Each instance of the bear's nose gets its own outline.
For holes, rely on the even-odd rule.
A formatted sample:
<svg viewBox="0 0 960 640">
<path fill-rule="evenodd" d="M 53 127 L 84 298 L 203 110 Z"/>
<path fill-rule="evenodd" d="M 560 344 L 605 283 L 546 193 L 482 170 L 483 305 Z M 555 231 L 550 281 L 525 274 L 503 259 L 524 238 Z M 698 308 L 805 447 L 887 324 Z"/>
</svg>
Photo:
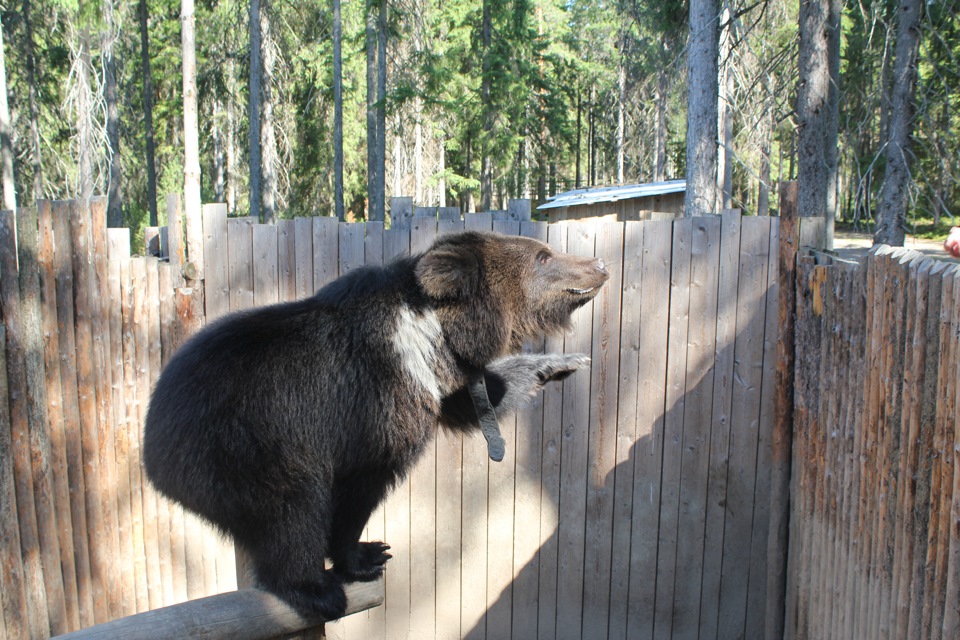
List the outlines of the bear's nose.
<svg viewBox="0 0 960 640">
<path fill-rule="evenodd" d="M 595 263 L 596 268 L 600 271 L 606 273 L 605 264 L 602 258 L 597 258 L 596 262 Z"/>
</svg>

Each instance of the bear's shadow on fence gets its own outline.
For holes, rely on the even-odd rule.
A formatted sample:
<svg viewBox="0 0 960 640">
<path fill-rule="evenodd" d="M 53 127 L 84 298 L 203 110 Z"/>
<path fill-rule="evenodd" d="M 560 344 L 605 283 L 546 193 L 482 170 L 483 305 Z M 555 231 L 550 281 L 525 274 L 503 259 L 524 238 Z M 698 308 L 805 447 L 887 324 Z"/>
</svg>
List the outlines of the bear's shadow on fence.
<svg viewBox="0 0 960 640">
<path fill-rule="evenodd" d="M 541 514 L 552 508 L 558 524 L 487 609 L 477 624 L 463 630 L 463 638 L 482 638 L 496 629 L 514 637 L 646 637 L 697 636 L 761 637 L 765 609 L 768 506 L 762 502 L 769 475 L 769 437 L 761 431 L 761 384 L 773 384 L 762 375 L 762 360 L 735 359 L 735 338 L 702 367 L 687 367 L 688 383 L 691 370 L 710 372 L 646 424 L 639 424 L 626 458 L 611 468 L 595 483 L 591 473 L 605 461 L 587 460 L 588 474 L 581 486 L 545 487 L 539 478 L 526 478 L 541 488 Z M 583 499 L 583 514 L 564 513 L 555 498 L 568 492 Z M 763 337 L 764 314 L 761 308 L 737 334 Z M 727 382 L 715 382 L 714 363 L 733 362 Z M 725 400 L 713 397 L 723 384 L 729 387 Z M 529 460 L 517 460 L 518 473 L 530 467 Z M 707 408 L 706 413 L 687 406 L 691 402 Z M 536 606 L 527 606 L 533 588 Z M 464 512 L 465 529 L 472 514 Z M 626 385 L 627 392 L 636 392 L 636 385 Z M 445 569 L 437 565 L 438 578 Z M 751 363 L 756 371 L 744 371 Z"/>
</svg>

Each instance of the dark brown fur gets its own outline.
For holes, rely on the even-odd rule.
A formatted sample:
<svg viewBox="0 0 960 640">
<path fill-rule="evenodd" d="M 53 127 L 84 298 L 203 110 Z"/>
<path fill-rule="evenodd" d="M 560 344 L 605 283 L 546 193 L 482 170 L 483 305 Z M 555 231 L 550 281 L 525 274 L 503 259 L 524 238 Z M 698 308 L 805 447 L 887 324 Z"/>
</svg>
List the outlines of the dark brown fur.
<svg viewBox="0 0 960 640">
<path fill-rule="evenodd" d="M 608 277 L 600 261 L 561 254 L 534 240 L 483 233 L 463 233 L 442 237 L 424 254 L 381 268 L 363 268 L 338 279 L 308 299 L 231 315 L 198 332 L 171 360 L 157 384 L 145 426 L 143 451 L 146 473 L 160 491 L 229 533 L 251 555 L 259 584 L 285 599 L 305 616 L 336 619 L 346 608 L 342 582 L 377 578 L 389 556 L 385 543 L 358 543 L 363 526 L 386 492 L 410 469 L 439 425 L 472 432 L 478 421 L 464 388 L 471 376 L 484 375 L 498 416 L 513 410 L 549 380 L 561 378 L 588 362 L 583 356 L 516 355 L 525 340 L 564 329 L 573 310 L 590 300 Z M 324 558 L 332 559 L 333 571 L 325 569 Z"/>
</svg>

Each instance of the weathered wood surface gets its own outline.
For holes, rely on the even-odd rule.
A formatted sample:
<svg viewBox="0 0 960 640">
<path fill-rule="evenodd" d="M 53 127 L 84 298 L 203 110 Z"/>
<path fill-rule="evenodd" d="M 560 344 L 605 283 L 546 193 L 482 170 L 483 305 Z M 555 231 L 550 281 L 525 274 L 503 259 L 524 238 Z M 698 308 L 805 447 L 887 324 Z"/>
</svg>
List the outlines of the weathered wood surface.
<svg viewBox="0 0 960 640">
<path fill-rule="evenodd" d="M 597 299 L 576 312 L 571 331 L 528 345 L 533 351 L 589 353 L 593 367 L 546 388 L 516 419 L 502 425 L 509 452 L 503 463 L 490 463 L 483 439 L 440 433 L 418 465 L 372 517 L 364 535 L 393 545 L 384 584 L 385 606 L 326 627 L 328 638 L 421 637 L 609 638 L 756 635 L 765 620 L 768 522 L 774 443 L 772 400 L 778 266 L 776 221 L 744 218 L 732 211 L 712 219 L 547 224 L 523 221 L 524 203 L 508 208 L 495 223 L 493 213 L 469 214 L 464 221 L 441 208 L 429 216 L 410 216 L 406 230 L 377 223 L 340 223 L 331 219 L 282 220 L 274 227 L 228 216 L 221 204 L 203 208 L 204 280 L 156 259 L 130 258 L 128 231 L 100 229 L 94 218 L 71 223 L 71 213 L 92 212 L 88 206 L 52 203 L 39 209 L 38 261 L 46 421 L 53 496 L 61 548 L 39 575 L 59 572 L 64 595 L 53 594 L 71 629 L 236 588 L 238 569 L 230 543 L 152 491 L 139 463 L 140 434 L 152 387 L 163 365 L 198 328 L 232 310 L 309 296 L 331 279 L 365 264 L 380 264 L 427 248 L 435 235 L 468 228 L 539 237 L 559 250 L 603 258 L 613 277 Z M 4 630 L 9 637 L 43 637 L 50 628 L 31 634 L 26 605 L 28 575 L 19 552 L 3 573 Z M 812 555 L 815 541 L 842 562 L 841 509 L 829 509 L 830 522 L 800 548 Z M 811 510 L 841 486 L 839 466 L 831 469 L 836 478 L 817 482 L 808 463 L 805 487 Z M 14 291 L 21 306 L 34 285 L 12 265 Z M 887 545 L 904 538 L 902 522 L 886 518 Z M 24 529 L 7 498 L 3 531 Z M 859 505 L 860 487 L 850 473 L 849 503 Z M 44 497 L 33 485 L 24 495 L 36 510 Z M 846 365 L 832 358 L 826 368 L 835 379 Z M 844 405 L 826 399 L 827 415 L 840 415 Z M 826 584 L 819 574 L 806 576 L 803 585 Z M 839 462 L 838 441 L 823 447 Z M 953 585 L 944 563 L 944 594 Z M 822 624 L 835 627 L 837 606 Z M 85 420 L 98 440 L 91 450 Z M 38 624 L 51 624 L 46 604 Z M 78 297 L 77 273 L 88 284 Z M 881 517 L 871 506 L 865 524 Z M 61 570 L 71 552 L 73 573 Z M 932 494 L 944 501 L 942 480 Z M 114 482 L 104 485 L 112 459 Z M 30 438 L 30 421 L 19 436 Z M 858 460 L 851 450 L 843 465 Z M 44 600 L 52 591 L 41 581 Z"/>
<path fill-rule="evenodd" d="M 794 422 L 794 466 L 785 637 L 902 638 L 917 639 L 954 638 L 957 632 L 957 564 L 955 499 L 958 383 L 960 294 L 955 267 L 934 262 L 913 251 L 880 246 L 859 265 L 833 261 L 823 253 L 818 267 L 805 257 L 797 274 L 796 388 Z"/>
</svg>

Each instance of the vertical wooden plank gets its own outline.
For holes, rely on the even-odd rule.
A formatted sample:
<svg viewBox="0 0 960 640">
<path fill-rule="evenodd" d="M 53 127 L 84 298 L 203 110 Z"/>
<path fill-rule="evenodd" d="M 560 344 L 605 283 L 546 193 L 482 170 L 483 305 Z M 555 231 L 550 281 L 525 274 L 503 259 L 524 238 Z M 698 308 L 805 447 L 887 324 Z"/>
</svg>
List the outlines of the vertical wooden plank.
<svg viewBox="0 0 960 640">
<path fill-rule="evenodd" d="M 338 249 L 339 275 L 343 275 L 364 265 L 365 260 L 364 247 L 364 233 L 365 227 L 364 223 L 341 223 L 338 230 L 339 234 Z"/>
<path fill-rule="evenodd" d="M 20 312 L 22 363 L 26 393 L 26 413 L 35 507 L 44 575 L 49 625 L 52 634 L 67 632 L 69 625 L 66 608 L 55 492 L 52 470 L 52 448 L 48 421 L 41 313 L 40 286 L 38 259 L 38 213 L 35 207 L 19 209 L 14 217 L 16 225 L 16 249 L 19 259 L 19 271 L 5 272 L 7 276 L 19 274 Z"/>
<path fill-rule="evenodd" d="M 539 550 L 543 538 L 540 526 L 541 502 L 541 459 L 543 444 L 543 395 L 539 393 L 517 417 L 516 425 L 515 514 L 512 540 L 513 546 L 513 599 L 512 634 L 514 638 L 537 638 L 538 602 L 540 561 Z M 545 223 L 520 222 L 520 235 L 545 242 L 547 238 L 547 227 Z M 544 340 L 532 341 L 531 348 L 534 353 L 543 352 Z M 438 455 L 438 461 L 444 456 L 442 450 Z M 455 224 L 463 225 L 458 220 Z"/>
<path fill-rule="evenodd" d="M 769 536 L 767 594 L 765 633 L 767 638 L 782 638 L 784 634 L 787 593 L 787 564 L 789 541 L 790 480 L 793 432 L 793 388 L 795 351 L 794 336 L 796 293 L 795 282 L 797 247 L 797 181 L 788 181 L 780 184 L 780 203 L 778 261 L 778 329 L 776 375 L 774 397 L 774 419 L 772 443 L 771 498 L 771 519 Z"/>
<path fill-rule="evenodd" d="M 773 441 L 774 429 L 773 404 L 774 400 L 778 334 L 779 262 L 779 219 L 769 218 L 770 229 L 767 274 L 765 286 L 765 319 L 757 459 L 757 473 L 751 541 L 750 567 L 746 630 L 747 637 L 762 637 L 765 628 L 767 581 L 768 536 L 770 532 Z"/>
<path fill-rule="evenodd" d="M 73 253 L 74 291 L 78 397 L 83 458 L 84 485 L 93 594 L 94 617 L 97 622 L 109 619 L 109 574 L 106 524 L 100 492 L 103 486 L 99 454 L 100 450 L 97 417 L 96 377 L 93 328 L 94 318 L 93 301 L 96 294 L 92 270 L 92 247 L 89 204 L 72 201 L 70 208 L 70 230 Z"/>
<path fill-rule="evenodd" d="M 619 561 L 622 550 L 629 550 L 633 517 L 632 510 L 634 495 L 634 465 L 640 366 L 639 356 L 642 297 L 643 225 L 638 222 L 626 222 L 624 226 L 621 287 L 621 311 L 619 349 L 618 409 L 616 427 L 615 483 L 613 487 L 613 517 L 612 546 L 614 558 L 611 569 L 610 606 L 608 637 L 612 640 L 626 639 L 629 602 L 630 563 Z"/>
<path fill-rule="evenodd" d="M 710 428 L 712 415 L 716 342 L 721 218 L 712 216 L 692 219 L 692 228 L 689 288 L 689 311 L 687 328 L 685 398 L 683 405 L 683 426 L 678 480 L 679 510 L 677 521 L 677 539 L 674 599 L 673 637 L 696 637 L 698 632 L 701 596 L 709 467 Z"/>
<path fill-rule="evenodd" d="M 951 522 L 951 510 L 953 499 L 953 482 L 956 451 L 954 447 L 955 435 L 958 425 L 956 413 L 960 386 L 956 374 L 956 362 L 960 349 L 958 330 L 960 326 L 960 270 L 955 270 L 948 277 L 952 281 L 951 296 L 944 296 L 950 303 L 945 305 L 944 315 L 948 316 L 949 328 L 948 340 L 951 353 L 944 372 L 949 378 L 947 386 L 943 428 L 939 442 L 935 442 L 935 455 L 939 455 L 939 498 L 936 511 L 931 510 L 930 528 L 937 528 L 934 556 L 935 560 L 935 578 L 927 597 L 931 602 L 931 640 L 949 640 L 949 636 L 942 635 L 945 616 L 948 566 L 950 555 L 950 541 L 953 529 L 957 526 L 956 521 Z"/>
<path fill-rule="evenodd" d="M 906 298 L 905 352 L 902 391 L 901 432 L 903 439 L 898 463 L 898 478 L 914 478 L 914 481 L 900 483 L 895 505 L 894 553 L 892 575 L 893 580 L 889 624 L 894 637 L 905 638 L 909 617 L 909 599 L 910 567 L 912 563 L 912 547 L 907 541 L 912 539 L 912 526 L 906 522 L 912 516 L 916 487 L 917 444 L 919 440 L 919 391 L 923 383 L 923 361 L 925 344 L 917 344 L 918 326 L 925 326 L 926 301 L 918 300 L 921 284 L 932 265 L 932 261 L 925 259 L 911 262 L 904 285 Z M 925 338 L 925 331 L 919 334 Z"/>
<path fill-rule="evenodd" d="M 486 444 L 482 438 L 463 438 L 463 509 L 461 559 L 461 573 L 462 579 L 460 621 L 463 638 L 486 638 L 487 578 L 487 530 L 489 521 L 487 495 L 487 481 L 489 465 Z M 493 216 L 478 213 L 476 216 L 468 216 L 463 225 L 469 231 L 490 231 L 493 227 Z"/>
<path fill-rule="evenodd" d="M 148 601 L 150 609 L 161 607 L 163 601 L 160 554 L 160 536 L 158 518 L 158 497 L 142 468 L 140 451 L 143 426 L 145 421 L 151 383 L 150 334 L 149 330 L 150 300 L 148 280 L 148 258 L 134 258 L 131 262 L 131 275 L 134 295 L 133 306 L 134 338 L 136 353 L 136 372 L 135 423 L 137 427 L 136 434 L 131 434 L 131 465 L 136 465 L 141 484 L 139 495 L 135 494 L 133 498 L 142 500 L 144 551 L 145 555 Z"/>
<path fill-rule="evenodd" d="M 160 262 L 156 260 L 149 260 L 145 262 L 146 270 L 146 300 L 145 317 L 147 329 L 148 364 L 149 370 L 147 393 L 147 402 L 144 407 L 144 420 L 149 402 L 149 395 L 155 386 L 160 374 L 162 363 L 161 325 Z M 148 481 L 149 491 L 154 494 L 156 503 L 156 518 L 158 534 L 158 556 L 160 581 L 158 599 L 161 607 L 173 602 L 173 573 L 172 538 L 170 501 L 158 494 Z"/>
<path fill-rule="evenodd" d="M 91 275 L 91 327 L 93 338 L 94 372 L 98 433 L 99 457 L 103 487 L 101 497 L 107 535 L 104 542 L 110 566 L 118 556 L 120 547 L 116 493 L 116 458 L 115 454 L 113 406 L 111 388 L 113 381 L 110 366 L 110 343 L 108 338 L 107 323 L 108 286 L 107 281 L 107 222 L 106 218 L 107 200 L 104 196 L 90 199 L 91 222 L 89 230 L 92 254 Z M 120 617 L 122 612 L 120 576 L 114 565 L 109 567 L 108 574 L 108 604 L 111 618 Z"/>
<path fill-rule="evenodd" d="M 120 541 L 119 563 L 121 576 L 121 610 L 124 616 L 137 613 L 135 556 L 143 555 L 135 549 L 132 516 L 129 448 L 125 393 L 123 302 L 126 284 L 121 277 L 121 264 L 123 260 L 129 261 L 129 231 L 125 229 L 111 229 L 108 233 L 108 281 L 110 305 L 108 324 L 111 346 L 111 368 L 113 372 L 112 400 L 114 421 L 114 448 L 116 459 L 116 495 L 118 515 L 118 530 Z"/>
<path fill-rule="evenodd" d="M 227 240 L 229 307 L 230 311 L 244 310 L 254 306 L 253 252 L 252 223 L 242 218 L 227 219 Z"/>
<path fill-rule="evenodd" d="M 890 637 L 891 612 L 896 613 L 896 608 L 891 605 L 895 551 L 896 508 L 901 485 L 897 460 L 902 456 L 902 396 L 904 373 L 907 300 L 908 265 L 920 254 L 905 249 L 890 266 L 893 279 L 894 297 L 894 330 L 890 347 L 891 353 L 891 364 L 889 380 L 893 383 L 887 394 L 885 454 L 881 503 L 881 523 L 880 534 L 883 545 L 880 550 L 881 581 L 879 586 L 881 595 L 879 622 L 880 638 L 885 640 Z"/>
<path fill-rule="evenodd" d="M 943 541 L 946 570 L 943 580 L 944 607 L 941 637 L 945 639 L 960 637 L 960 462 L 956 459 L 960 451 L 960 424 L 954 421 L 952 432 L 946 432 L 945 449 L 953 464 L 943 466 L 952 466 L 952 484 L 949 470 L 942 475 L 942 483 L 951 485 L 951 492 L 943 491 L 944 501 L 949 494 L 949 502 L 940 506 L 943 516 L 941 522 L 948 521 L 949 525 L 946 537 Z M 954 319 L 960 323 L 960 298 L 954 303 Z M 957 385 L 954 400 L 954 408 L 960 405 L 960 385 Z M 960 375 L 960 366 L 955 361 L 951 367 L 955 379 Z M 954 330 L 953 339 L 957 341 L 957 334 Z"/>
<path fill-rule="evenodd" d="M 730 458 L 727 480 L 727 504 L 739 507 L 726 511 L 718 629 L 721 638 L 738 637 L 744 633 L 745 615 L 750 559 L 750 543 L 756 475 L 757 437 L 760 412 L 760 397 L 762 373 L 764 315 L 763 296 L 766 288 L 769 253 L 769 218 L 748 217 L 742 220 L 740 273 L 737 301 L 737 332 L 731 421 Z"/>
<path fill-rule="evenodd" d="M 536 637 L 542 640 L 553 639 L 556 635 L 559 555 L 559 517 L 563 394 L 564 384 L 548 385 L 544 392 L 543 407 L 541 467 L 540 536 L 537 608 L 538 620 Z M 556 251 L 567 252 L 567 226 L 563 224 L 550 224 L 547 229 L 547 242 Z M 544 348 L 547 353 L 563 352 L 565 336 L 561 335 L 546 337 Z"/>
<path fill-rule="evenodd" d="M 132 258 L 121 258 L 119 266 L 119 276 L 121 291 L 121 322 L 122 330 L 124 423 L 118 425 L 116 443 L 116 450 L 121 461 L 118 472 L 126 470 L 130 516 L 130 536 L 132 543 L 134 598 L 135 612 L 149 609 L 149 601 L 144 540 L 143 505 L 141 498 L 142 482 L 137 444 L 139 426 L 137 408 L 137 382 L 136 378 L 137 360 L 135 322 L 134 316 L 135 296 L 132 274 Z"/>
<path fill-rule="evenodd" d="M 189 599 L 195 599 L 208 595 L 208 588 L 205 582 L 205 574 L 209 573 L 210 555 L 207 540 L 211 534 L 196 515 L 183 510 L 184 543 L 186 594 Z M 176 339 L 178 346 L 202 326 L 199 291 L 187 287 L 175 289 L 174 302 L 177 318 Z M 207 273 L 210 278 L 211 271 L 208 267 Z"/>
<path fill-rule="evenodd" d="M 634 447 L 634 490 L 630 555 L 630 575 L 627 637 L 651 638 L 654 634 L 658 575 L 657 562 L 658 555 L 661 482 L 663 460 L 666 387 L 668 361 L 667 348 L 670 318 L 671 270 L 673 223 L 668 221 L 643 222 L 642 294 L 644 302 L 644 313 L 640 320 L 638 390 L 636 422 L 636 443 Z"/>
<path fill-rule="evenodd" d="M 586 479 L 588 471 L 588 437 L 592 395 L 590 388 L 590 379 L 584 370 L 564 381 L 561 455 L 560 514 L 558 560 L 557 638 L 581 638 L 583 630 L 583 614 L 586 506 Z M 564 352 L 591 354 L 593 320 L 593 303 L 588 303 L 573 313 L 572 330 L 565 339 Z M 568 227 L 568 253 L 581 256 L 594 256 L 597 228 L 589 222 Z"/>
<path fill-rule="evenodd" d="M 338 254 L 339 274 L 344 275 L 364 264 L 364 223 L 344 223 L 339 223 Z M 369 624 L 369 615 L 366 611 L 358 615 L 347 616 L 337 623 L 325 625 L 325 631 L 332 638 L 362 638 L 382 635 L 382 628 L 377 632 L 373 630 Z"/>
<path fill-rule="evenodd" d="M 410 582 L 411 604 L 410 633 L 412 637 L 428 637 L 435 633 L 436 607 L 436 494 L 436 465 L 437 445 L 435 440 L 431 440 L 426 446 L 420 460 L 410 474 Z M 436 218 L 415 218 L 411 221 L 410 244 L 411 254 L 418 254 L 427 250 L 436 237 Z"/>
<path fill-rule="evenodd" d="M 461 563 L 461 574 L 463 578 L 461 593 L 461 634 L 467 638 L 486 638 L 487 583 L 488 515 L 488 480 L 489 459 L 483 438 L 463 438 L 462 499 L 463 518 L 462 522 Z M 488 214 L 476 214 L 465 217 L 464 225 L 466 230 L 487 231 L 492 230 L 492 216 Z"/>
<path fill-rule="evenodd" d="M 207 204 L 202 207 L 203 223 L 203 245 L 205 269 L 204 286 L 204 298 L 207 320 L 213 320 L 228 312 L 230 308 L 230 293 L 228 271 L 227 211 L 225 204 Z"/>
<path fill-rule="evenodd" d="M 45 554 L 44 544 L 49 542 L 49 536 L 57 532 L 44 531 L 38 521 L 44 514 L 39 514 L 34 499 L 34 479 L 29 421 L 30 408 L 28 404 L 26 337 L 27 330 L 24 321 L 18 276 L 16 214 L 12 211 L 0 211 L 0 299 L 3 311 L 3 323 L 6 328 L 7 372 L 10 420 L 11 454 L 16 493 L 17 519 L 20 524 L 20 550 L 25 582 L 27 607 L 25 611 L 31 636 L 39 634 L 49 635 L 51 621 L 48 614 L 46 586 L 43 577 Z M 61 624 L 66 613 L 56 621 Z"/>
<path fill-rule="evenodd" d="M 278 227 L 274 225 L 253 225 L 252 230 L 254 298 L 254 305 L 258 306 L 276 304 L 280 299 L 280 282 L 278 256 Z"/>
<path fill-rule="evenodd" d="M 387 568 L 385 578 L 385 639 L 390 640 L 402 640 L 407 638 L 410 630 L 411 608 L 410 573 L 411 560 L 410 556 L 411 538 L 410 481 L 408 477 L 388 495 L 384 505 L 385 521 L 384 541 L 392 546 L 392 558 Z M 383 257 L 385 264 L 410 253 L 410 233 L 408 228 L 404 230 L 391 229 L 384 232 L 383 245 Z"/>
<path fill-rule="evenodd" d="M 169 577 L 165 576 L 164 590 L 165 606 L 185 601 L 187 597 L 183 508 L 178 504 L 165 500 L 169 521 L 169 538 L 170 542 Z M 177 326 L 178 322 L 175 295 L 175 290 L 183 281 L 175 265 L 161 265 L 159 271 L 159 290 L 161 357 L 161 365 L 164 367 L 179 346 Z"/>
<path fill-rule="evenodd" d="M 657 572 L 654 638 L 671 638 L 674 621 L 685 615 L 692 615 L 689 611 L 675 611 L 676 602 L 675 595 L 679 510 L 686 387 L 688 324 L 690 309 L 690 278 L 693 220 L 688 218 L 674 222 L 672 244 L 673 248 L 667 350 L 668 366 L 667 370 L 659 524 L 659 540 L 657 552 Z"/>
<path fill-rule="evenodd" d="M 369 267 L 381 267 L 383 262 L 383 222 L 368 222 L 357 226 L 362 230 L 359 249 L 360 257 L 348 256 L 344 262 L 341 256 L 341 272 L 344 264 L 353 265 L 362 264 Z M 386 633 L 385 606 L 381 606 L 347 617 L 345 626 L 348 638 L 384 638 Z M 369 541 L 385 541 L 385 502 L 381 502 L 374 511 L 367 524 L 363 539 Z M 341 238 L 341 250 L 351 245 L 350 241 L 344 242 Z M 391 571 L 392 560 L 386 571 Z M 342 232 L 345 225 L 341 225 Z"/>
<path fill-rule="evenodd" d="M 909 521 L 913 526 L 913 533 L 908 543 L 911 547 L 913 560 L 910 569 L 909 615 L 904 638 L 919 640 L 923 630 L 923 611 L 927 565 L 926 552 L 930 521 L 932 453 L 938 408 L 938 369 L 940 350 L 940 315 L 943 273 L 948 264 L 944 262 L 936 262 L 931 268 L 926 281 L 926 326 L 917 328 L 925 351 L 923 375 L 924 383 L 921 391 L 918 440 L 915 444 L 919 451 L 914 507 Z"/>
<path fill-rule="evenodd" d="M 42 344 L 48 423 L 51 453 L 50 466 L 54 488 L 60 551 L 60 565 L 62 574 L 67 622 L 70 630 L 78 629 L 80 625 L 78 607 L 77 581 L 74 545 L 74 535 L 71 511 L 71 490 L 68 471 L 63 400 L 60 375 L 59 334 L 57 327 L 57 299 L 55 275 L 53 223 L 53 207 L 50 201 L 41 199 L 38 203 L 38 226 L 37 257 L 40 279 L 40 293 Z"/>
<path fill-rule="evenodd" d="M 301 299 L 311 296 L 316 290 L 313 284 L 313 225 L 312 218 L 296 218 L 294 222 L 296 275 L 296 298 Z"/>
<path fill-rule="evenodd" d="M 734 349 L 737 330 L 736 317 L 736 297 L 739 280 L 739 268 L 741 215 L 739 210 L 725 210 L 721 216 L 717 305 L 717 318 L 711 415 L 709 470 L 706 507 L 700 614 L 700 624 L 704 637 L 715 637 L 717 632 L 722 564 L 723 530 L 727 503 L 726 499 L 734 368 Z"/>
<path fill-rule="evenodd" d="M 584 575 L 584 635 L 609 636 L 609 618 L 612 566 L 614 560 L 613 533 L 614 497 L 617 451 L 617 420 L 619 361 L 620 312 L 623 265 L 623 224 L 618 222 L 596 223 L 596 254 L 607 266 L 611 277 L 593 301 L 592 361 L 590 385 L 593 395 L 589 422 L 586 509 L 586 541 Z"/>
<path fill-rule="evenodd" d="M 506 442 L 504 460 L 498 463 L 490 462 L 488 477 L 488 501 L 489 517 L 487 549 L 487 638 L 491 640 L 505 638 L 509 639 L 511 634 L 513 588 L 513 541 L 516 451 L 516 417 L 500 417 L 499 423 L 502 434 Z M 519 222 L 495 221 L 493 227 L 494 232 L 506 235 L 515 236 L 519 234 Z"/>
<path fill-rule="evenodd" d="M 278 220 L 277 224 L 278 246 L 278 269 L 279 287 L 278 296 L 280 302 L 287 302 L 296 299 L 296 267 L 295 222 L 291 220 Z"/>
<path fill-rule="evenodd" d="M 30 622 L 28 618 L 27 599 L 20 549 L 20 537 L 16 507 L 16 483 L 14 471 L 9 404 L 6 352 L 6 326 L 0 324 L 0 388 L 0 535 L 10 551 L 0 556 L 0 612 L 2 612 L 4 637 L 14 640 L 26 640 L 31 637 Z"/>
<path fill-rule="evenodd" d="M 35 505 L 28 419 L 24 333 L 18 278 L 16 220 L 14 211 L 0 211 L 0 293 L 6 342 L 6 357 L 11 445 L 10 449 L 16 502 L 16 520 L 19 524 L 19 551 L 22 563 L 26 605 L 24 612 L 30 637 L 49 636 L 50 628 L 43 571 L 43 552 L 41 534 L 39 530 Z"/>
<path fill-rule="evenodd" d="M 338 219 L 330 217 L 316 217 L 312 219 L 313 253 L 313 291 L 318 290 L 338 277 L 339 252 L 338 247 Z"/>
<path fill-rule="evenodd" d="M 436 562 L 437 568 L 436 605 L 436 638 L 459 638 L 461 633 L 461 593 L 462 589 L 461 558 L 461 548 L 462 518 L 471 516 L 462 512 L 462 494 L 463 486 L 461 470 L 463 459 L 463 434 L 441 429 L 437 441 L 436 484 L 437 490 L 436 511 Z M 441 221 L 439 233 L 463 229 L 462 221 L 457 224 Z"/>
</svg>

